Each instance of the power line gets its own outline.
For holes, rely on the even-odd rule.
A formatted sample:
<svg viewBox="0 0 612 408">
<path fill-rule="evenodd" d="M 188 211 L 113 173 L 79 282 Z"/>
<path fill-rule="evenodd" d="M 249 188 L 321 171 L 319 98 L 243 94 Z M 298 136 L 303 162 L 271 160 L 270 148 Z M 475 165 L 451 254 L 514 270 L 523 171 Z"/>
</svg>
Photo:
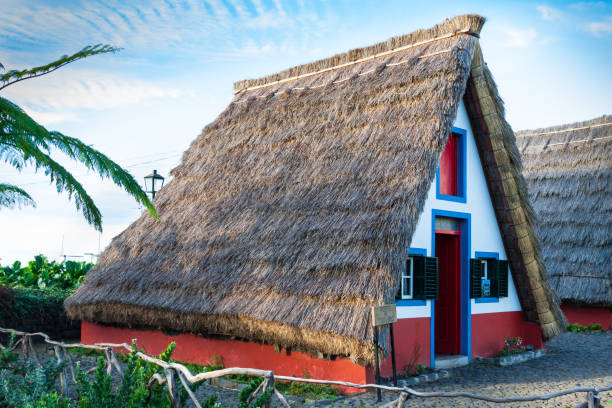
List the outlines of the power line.
<svg viewBox="0 0 612 408">
<path fill-rule="evenodd" d="M 126 168 L 134 168 L 150 164 L 175 158 L 182 155 L 182 153 L 178 153 L 165 157 L 147 161 L 128 165 L 122 167 Z M 43 184 L 51 184 L 51 181 L 36 181 L 38 182 L 23 183 L 18 186 L 27 186 Z M 76 177 L 83 177 L 93 173 L 82 173 L 75 176 Z M 0 175 L 0 177 L 4 177 L 7 175 Z"/>
</svg>

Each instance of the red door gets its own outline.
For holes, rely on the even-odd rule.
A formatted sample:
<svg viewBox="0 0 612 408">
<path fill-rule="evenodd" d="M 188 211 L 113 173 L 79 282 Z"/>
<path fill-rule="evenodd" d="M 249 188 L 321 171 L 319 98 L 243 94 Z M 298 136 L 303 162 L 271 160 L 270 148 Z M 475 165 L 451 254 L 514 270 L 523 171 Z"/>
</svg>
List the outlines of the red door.
<svg viewBox="0 0 612 408">
<path fill-rule="evenodd" d="M 435 233 L 435 255 L 438 259 L 439 265 L 439 297 L 435 304 L 435 354 L 460 354 L 460 236 L 458 232 L 450 232 L 448 233 Z"/>
</svg>

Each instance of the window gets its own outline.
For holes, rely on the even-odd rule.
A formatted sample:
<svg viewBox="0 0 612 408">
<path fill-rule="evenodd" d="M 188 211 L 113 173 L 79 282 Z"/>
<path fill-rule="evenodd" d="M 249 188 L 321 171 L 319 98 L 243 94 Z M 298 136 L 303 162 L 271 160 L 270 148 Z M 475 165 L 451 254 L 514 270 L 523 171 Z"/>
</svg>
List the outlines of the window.
<svg viewBox="0 0 612 408">
<path fill-rule="evenodd" d="M 466 197 L 465 193 L 466 187 L 465 183 L 466 179 L 466 162 L 465 158 L 466 140 L 466 131 L 458 128 L 453 128 L 451 135 L 449 136 L 444 149 L 441 155 L 437 178 L 437 198 L 445 200 L 461 202 L 466 202 Z"/>
<path fill-rule="evenodd" d="M 396 295 L 396 299 L 401 300 L 415 300 L 438 299 L 438 259 L 434 257 L 428 257 L 420 255 L 410 255 L 406 261 L 406 268 L 402 272 L 400 284 Z"/>
<path fill-rule="evenodd" d="M 481 260 L 481 268 L 482 272 L 481 281 L 481 291 L 482 297 L 490 297 L 491 295 L 491 282 L 489 278 L 488 271 L 488 261 L 486 260 Z"/>
<path fill-rule="evenodd" d="M 414 266 L 412 257 L 409 257 L 406 262 L 406 268 L 402 275 L 401 284 L 401 299 L 412 299 L 413 297 L 414 270 Z"/>
<path fill-rule="evenodd" d="M 500 260 L 493 258 L 477 258 L 470 260 L 470 271 L 471 275 L 470 284 L 470 298 L 495 298 L 508 296 L 508 260 Z"/>
<path fill-rule="evenodd" d="M 458 169 L 458 136 L 452 133 L 448 140 L 440 160 L 440 194 L 454 196 L 458 196 L 458 185 L 457 181 Z"/>
</svg>

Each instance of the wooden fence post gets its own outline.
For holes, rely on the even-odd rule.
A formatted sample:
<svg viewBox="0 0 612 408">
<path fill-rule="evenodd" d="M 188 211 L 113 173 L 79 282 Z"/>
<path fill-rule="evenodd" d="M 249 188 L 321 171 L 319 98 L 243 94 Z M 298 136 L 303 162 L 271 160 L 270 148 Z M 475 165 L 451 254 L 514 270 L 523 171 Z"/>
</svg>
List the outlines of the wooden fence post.
<svg viewBox="0 0 612 408">
<path fill-rule="evenodd" d="M 31 353 L 32 357 L 37 364 L 42 366 L 40 359 L 39 359 L 35 349 L 32 342 L 32 336 L 27 336 L 28 344 L 31 351 Z"/>
<path fill-rule="evenodd" d="M 594 406 L 597 408 L 601 407 L 601 403 L 600 396 L 598 392 L 594 392 L 593 397 L 594 402 Z"/>
<path fill-rule="evenodd" d="M 168 390 L 173 408 L 182 408 L 181 400 L 176 383 L 175 378 L 175 370 L 172 368 L 165 369 Z"/>
<path fill-rule="evenodd" d="M 404 392 L 402 392 L 398 398 L 396 407 L 398 408 L 402 408 L 409 395 L 408 393 Z"/>
<path fill-rule="evenodd" d="M 62 392 L 62 393 L 65 397 L 67 394 L 67 380 L 64 369 L 61 369 L 63 370 L 59 373 L 60 385 Z M 54 346 L 54 351 L 57 359 L 58 365 L 61 365 L 63 362 L 61 351 L 59 346 Z"/>
<path fill-rule="evenodd" d="M 262 390 L 262 394 L 263 396 L 269 387 L 271 391 L 270 398 L 274 392 L 274 373 L 272 372 L 271 371 L 269 375 L 265 377 L 264 384 Z M 266 402 L 264 403 L 263 408 L 269 408 L 270 404 L 269 403 L 271 399 L 271 398 Z"/>
</svg>

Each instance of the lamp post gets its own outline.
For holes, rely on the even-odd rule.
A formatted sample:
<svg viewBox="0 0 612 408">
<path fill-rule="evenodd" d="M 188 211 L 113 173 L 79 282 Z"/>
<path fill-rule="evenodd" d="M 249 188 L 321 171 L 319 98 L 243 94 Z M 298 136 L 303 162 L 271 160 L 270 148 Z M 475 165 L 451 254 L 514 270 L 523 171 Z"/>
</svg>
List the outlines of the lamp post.
<svg viewBox="0 0 612 408">
<path fill-rule="evenodd" d="M 152 171 L 154 172 L 144 177 L 145 183 L 145 191 L 151 194 L 154 200 L 156 192 L 160 190 L 163 186 L 164 182 L 164 177 L 158 174 L 156 169 Z"/>
</svg>

